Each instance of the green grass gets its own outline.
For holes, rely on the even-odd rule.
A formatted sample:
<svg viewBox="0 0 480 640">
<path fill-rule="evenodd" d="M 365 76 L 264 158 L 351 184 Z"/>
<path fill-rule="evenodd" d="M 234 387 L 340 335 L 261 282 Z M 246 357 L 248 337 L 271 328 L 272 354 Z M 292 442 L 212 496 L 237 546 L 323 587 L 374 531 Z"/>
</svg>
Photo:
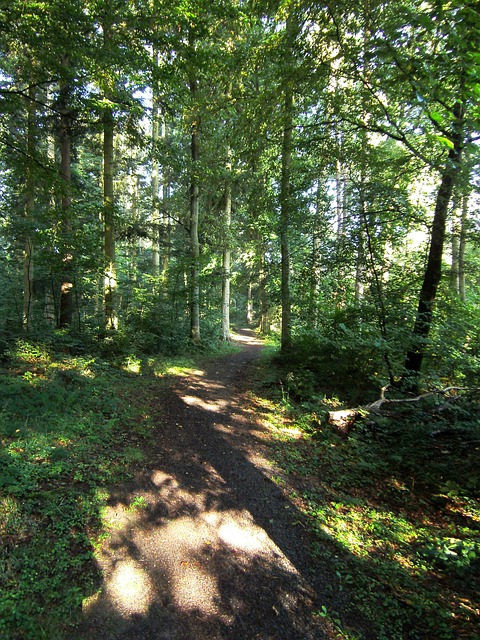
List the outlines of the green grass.
<svg viewBox="0 0 480 640">
<path fill-rule="evenodd" d="M 288 394 L 288 379 L 281 384 L 283 370 L 267 363 L 259 365 L 257 402 L 275 415 L 268 422 L 278 427 L 274 454 L 280 481 L 301 514 L 303 524 L 311 533 L 313 562 L 329 575 L 332 603 L 337 602 L 337 612 L 328 613 L 336 622 L 340 637 L 378 640 L 479 638 L 480 548 L 480 472 L 478 464 L 480 444 L 479 398 L 474 395 L 444 405 L 434 401 L 418 406 L 399 407 L 394 414 L 367 423 L 358 423 L 345 441 L 322 419 L 326 410 L 339 404 L 336 399 L 327 399 L 307 384 L 303 395 L 296 390 L 295 403 Z"/>
<path fill-rule="evenodd" d="M 95 547 L 106 533 L 102 513 L 109 496 L 107 487 L 126 479 L 144 459 L 143 447 L 151 438 L 152 423 L 141 400 L 148 391 L 148 379 L 137 374 L 142 372 L 152 376 L 176 375 L 192 362 L 151 359 L 141 361 L 141 369 L 132 372 L 132 357 L 123 368 L 92 357 L 75 357 L 54 354 L 48 349 L 26 341 L 19 341 L 0 371 L 0 566 L 0 637 L 5 640 L 32 639 L 60 640 L 69 636 L 69 627 L 80 615 L 82 601 L 98 589 L 100 579 L 94 560 Z M 131 505 L 132 509 L 143 508 L 143 499 L 139 497 Z M 131 398 L 137 398 L 134 407 Z"/>
</svg>

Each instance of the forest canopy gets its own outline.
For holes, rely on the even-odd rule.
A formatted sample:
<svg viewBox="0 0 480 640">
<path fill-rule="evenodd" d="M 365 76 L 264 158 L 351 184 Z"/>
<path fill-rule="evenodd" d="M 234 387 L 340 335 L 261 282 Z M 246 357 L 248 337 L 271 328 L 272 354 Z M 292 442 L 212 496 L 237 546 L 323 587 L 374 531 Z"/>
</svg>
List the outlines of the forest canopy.
<svg viewBox="0 0 480 640">
<path fill-rule="evenodd" d="M 230 323 L 250 323 L 280 335 L 282 353 L 295 357 L 319 378 L 333 364 L 339 380 L 360 374 L 377 389 L 388 383 L 416 391 L 419 385 L 474 384 L 479 372 L 480 316 L 478 311 L 479 251 L 479 164 L 480 24 L 477 4 L 462 1 L 329 3 L 218 0 L 212 1 L 4 0 L 0 6 L 0 161 L 1 281 L 0 326 L 4 348 L 19 335 L 48 336 L 72 348 L 90 340 L 121 352 L 169 353 L 230 337 Z"/>
</svg>

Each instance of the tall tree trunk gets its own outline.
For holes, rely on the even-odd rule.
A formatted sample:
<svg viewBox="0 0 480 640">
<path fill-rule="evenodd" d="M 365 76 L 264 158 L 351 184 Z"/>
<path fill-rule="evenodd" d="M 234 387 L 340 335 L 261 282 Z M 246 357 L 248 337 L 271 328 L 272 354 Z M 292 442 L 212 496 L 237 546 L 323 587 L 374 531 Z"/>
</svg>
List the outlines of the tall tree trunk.
<svg viewBox="0 0 480 640">
<path fill-rule="evenodd" d="M 291 350 L 292 344 L 291 282 L 290 263 L 290 230 L 292 211 L 292 186 L 291 181 L 292 173 L 293 129 L 294 107 L 295 58 L 295 44 L 300 28 L 297 17 L 292 11 L 288 16 L 286 21 L 285 44 L 286 67 L 284 72 L 285 76 L 283 80 L 283 100 L 282 127 L 283 131 L 281 155 L 280 206 L 280 222 L 279 227 L 281 258 L 281 298 L 282 316 L 281 339 L 281 351 L 285 353 Z"/>
<path fill-rule="evenodd" d="M 280 194 L 280 237 L 281 259 L 281 297 L 282 315 L 281 338 L 281 351 L 286 352 L 292 348 L 291 323 L 291 299 L 290 264 L 290 245 L 289 240 L 291 209 L 291 176 L 292 142 L 293 110 L 294 101 L 291 80 L 288 80 L 285 87 L 284 96 L 282 155 L 281 189 Z"/>
<path fill-rule="evenodd" d="M 167 274 L 170 260 L 171 226 L 170 218 L 168 210 L 169 205 L 170 187 L 169 182 L 170 178 L 167 163 L 162 164 L 162 170 L 160 190 L 160 198 L 162 210 L 160 218 L 160 222 L 161 226 L 160 231 L 161 259 L 161 273 L 164 283 Z M 164 113 L 162 111 L 160 125 L 160 138 L 167 144 L 168 131 Z"/>
<path fill-rule="evenodd" d="M 199 197 L 198 174 L 199 152 L 199 124 L 197 116 L 192 123 L 191 138 L 191 157 L 192 161 L 190 191 L 190 250 L 191 254 L 190 277 L 190 337 L 192 341 L 196 343 L 200 342 L 200 296 L 199 273 L 200 252 L 199 237 Z M 190 82 L 190 91 L 193 103 L 195 104 L 197 88 L 197 80 L 191 77 Z"/>
<path fill-rule="evenodd" d="M 29 101 L 27 115 L 27 158 L 25 188 L 25 217 L 28 230 L 32 221 L 35 203 L 35 181 L 33 169 L 33 163 L 36 147 L 36 123 L 35 90 L 32 88 L 29 89 Z M 23 284 L 23 329 L 27 332 L 31 327 L 31 310 L 33 291 L 34 259 L 32 238 L 30 231 L 27 230 L 24 247 Z"/>
<path fill-rule="evenodd" d="M 103 212 L 104 216 L 104 257 L 105 265 L 104 300 L 105 326 L 107 330 L 117 330 L 117 318 L 115 306 L 116 278 L 115 243 L 114 212 L 114 118 L 112 110 L 109 108 L 104 111 L 103 120 L 103 180 L 104 202 Z"/>
<path fill-rule="evenodd" d="M 260 313 L 260 329 L 263 334 L 270 334 L 269 311 L 269 302 L 267 288 L 267 268 L 265 256 L 265 248 L 261 238 L 260 237 L 259 245 L 260 243 L 259 260 L 259 291 Z"/>
<path fill-rule="evenodd" d="M 130 262 L 130 272 L 131 292 L 132 300 L 135 294 L 134 291 L 138 278 L 137 259 L 138 242 L 136 238 L 132 237 L 129 248 Z M 130 184 L 131 186 L 131 217 L 134 224 L 139 222 L 138 202 L 139 182 L 139 178 L 135 171 L 132 172 Z"/>
<path fill-rule="evenodd" d="M 324 181 L 318 180 L 317 186 L 315 208 L 315 215 L 313 223 L 312 238 L 311 274 L 310 281 L 309 304 L 309 316 L 310 324 L 313 328 L 317 328 L 318 324 L 318 297 L 320 290 L 320 282 L 321 274 L 320 270 L 321 248 L 321 232 L 322 226 L 321 222 L 323 218 L 322 213 L 322 203 L 325 186 Z"/>
<path fill-rule="evenodd" d="M 355 304 L 359 305 L 364 296 L 364 277 L 365 265 L 364 244 L 362 227 L 360 223 L 357 233 L 357 251 L 355 273 Z"/>
<path fill-rule="evenodd" d="M 412 346 L 406 355 L 405 366 L 406 373 L 404 382 L 406 387 L 414 392 L 418 391 L 418 374 L 420 373 L 425 352 L 426 344 L 431 328 L 434 304 L 442 270 L 442 261 L 448 209 L 456 179 L 459 172 L 463 139 L 463 129 L 464 109 L 463 105 L 457 103 L 454 110 L 455 130 L 452 136 L 453 148 L 449 150 L 448 158 L 443 170 L 436 200 L 427 265 L 420 294 L 415 323 L 412 336 Z"/>
<path fill-rule="evenodd" d="M 167 277 L 170 261 L 171 241 L 171 223 L 169 211 L 169 201 L 170 195 L 169 174 L 167 168 L 165 167 L 163 177 L 164 181 L 162 201 L 163 211 L 163 247 L 161 265 L 161 272 L 165 280 Z"/>
<path fill-rule="evenodd" d="M 152 86 L 153 97 L 152 95 L 152 137 L 152 173 L 151 178 L 152 200 L 152 215 L 151 217 L 153 225 L 152 260 L 152 268 L 154 276 L 158 276 L 160 271 L 160 249 L 159 245 L 160 231 L 159 173 L 158 146 L 160 128 L 159 117 L 159 101 L 157 83 L 155 80 Z M 153 57 L 154 67 L 158 68 L 158 52 L 154 51 Z"/>
<path fill-rule="evenodd" d="M 459 245 L 459 258 L 458 262 L 459 280 L 459 297 L 462 302 L 466 302 L 465 279 L 465 253 L 467 234 L 468 204 L 469 198 L 469 194 L 464 194 L 462 198 L 462 206 L 460 230 Z"/>
<path fill-rule="evenodd" d="M 249 281 L 247 289 L 247 305 L 246 320 L 249 327 L 253 323 L 254 313 L 253 289 L 253 285 Z"/>
<path fill-rule="evenodd" d="M 222 335 L 224 341 L 230 341 L 230 288 L 231 248 L 230 233 L 231 221 L 232 199 L 232 191 L 229 177 L 225 188 L 224 201 L 224 229 L 225 237 L 222 260 Z"/>
<path fill-rule="evenodd" d="M 74 286 L 73 271 L 73 251 L 71 235 L 72 231 L 72 225 L 70 208 L 71 204 L 71 115 L 68 104 L 70 89 L 68 83 L 62 82 L 60 89 L 59 102 L 60 122 L 59 138 L 60 154 L 60 174 L 62 182 L 61 211 L 61 221 L 63 248 L 62 263 L 62 274 L 60 292 L 58 328 L 66 328 L 72 324 L 74 301 L 73 290 Z M 66 57 L 63 61 L 64 67 L 69 66 Z"/>
<path fill-rule="evenodd" d="M 459 257 L 460 243 L 461 221 L 461 213 L 459 216 L 458 203 L 455 198 L 452 213 L 452 225 L 451 248 L 451 263 L 450 286 L 453 294 L 459 297 L 459 291 L 460 287 L 459 282 Z"/>
<path fill-rule="evenodd" d="M 340 161 L 337 158 L 336 163 L 335 179 L 336 195 L 335 203 L 337 222 L 337 236 L 339 237 L 345 233 L 345 199 L 344 197 L 346 193 L 344 178 Z M 339 134 L 339 148 L 341 145 L 341 138 Z"/>
</svg>

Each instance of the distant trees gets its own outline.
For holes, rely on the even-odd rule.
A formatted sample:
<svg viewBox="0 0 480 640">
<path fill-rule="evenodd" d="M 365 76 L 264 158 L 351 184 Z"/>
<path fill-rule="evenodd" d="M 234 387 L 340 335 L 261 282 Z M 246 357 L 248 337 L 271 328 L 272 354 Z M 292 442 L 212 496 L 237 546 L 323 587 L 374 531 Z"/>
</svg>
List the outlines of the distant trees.
<svg viewBox="0 0 480 640">
<path fill-rule="evenodd" d="M 319 5 L 303 0 L 270 3 L 217 0 L 213 3 L 119 2 L 14 2 L 0 9 L 0 107 L 1 231 L 5 296 L 0 306 L 0 327 L 42 331 L 53 319 L 58 327 L 119 331 L 147 350 L 172 348 L 185 337 L 197 343 L 218 335 L 229 340 L 231 320 L 257 322 L 263 331 L 278 330 L 286 354 L 307 334 L 312 341 L 349 340 L 371 350 L 372 372 L 395 383 L 404 377 L 414 388 L 440 332 L 433 310 L 440 299 L 440 313 L 462 313 L 476 297 L 477 245 L 469 229 L 474 228 L 478 193 L 478 10 L 459 0 L 449 4 L 364 2 L 355 7 L 341 2 Z"/>
</svg>

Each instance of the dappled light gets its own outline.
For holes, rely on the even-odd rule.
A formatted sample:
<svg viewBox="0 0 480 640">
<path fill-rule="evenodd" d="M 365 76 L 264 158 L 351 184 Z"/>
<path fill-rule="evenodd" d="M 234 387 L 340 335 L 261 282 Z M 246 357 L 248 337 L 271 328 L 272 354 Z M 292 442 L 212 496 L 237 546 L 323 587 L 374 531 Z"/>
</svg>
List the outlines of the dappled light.
<svg viewBox="0 0 480 640">
<path fill-rule="evenodd" d="M 197 406 L 207 411 L 220 412 L 223 410 L 225 410 L 228 405 L 227 401 L 223 400 L 218 400 L 210 402 L 206 401 L 194 396 L 189 395 L 185 395 L 181 398 L 187 405 L 192 406 Z"/>
<path fill-rule="evenodd" d="M 115 567 L 113 573 L 108 581 L 105 582 L 105 587 L 112 597 L 118 604 L 119 611 L 125 616 L 129 616 L 135 614 L 143 614 L 147 612 L 152 598 L 152 586 L 150 578 L 141 565 L 130 559 L 124 562 L 119 562 Z"/>
<path fill-rule="evenodd" d="M 0 640 L 480 640 L 480 2 L 417 0 L 346 2 L 211 0 L 2 0 L 0 8 Z"/>
</svg>

